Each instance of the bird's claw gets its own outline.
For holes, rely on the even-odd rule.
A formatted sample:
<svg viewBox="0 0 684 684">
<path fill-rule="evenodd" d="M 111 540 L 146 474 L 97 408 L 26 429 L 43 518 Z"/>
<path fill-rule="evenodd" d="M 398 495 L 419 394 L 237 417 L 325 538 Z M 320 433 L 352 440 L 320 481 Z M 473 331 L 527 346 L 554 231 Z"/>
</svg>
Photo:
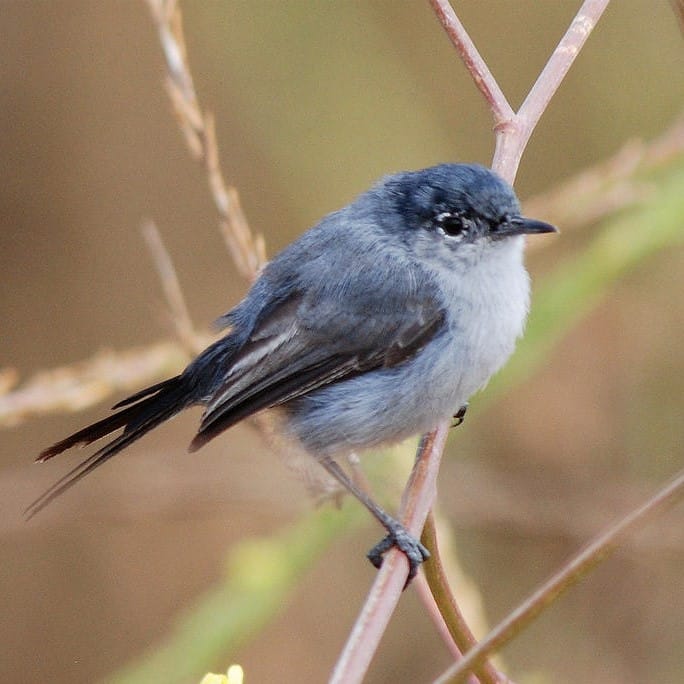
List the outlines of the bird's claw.
<svg viewBox="0 0 684 684">
<path fill-rule="evenodd" d="M 451 429 L 460 426 L 464 422 L 465 416 L 467 412 L 469 404 L 465 403 L 452 417 Z"/>
<path fill-rule="evenodd" d="M 400 524 L 390 530 L 388 535 L 377 544 L 368 552 L 367 557 L 374 567 L 378 569 L 382 566 L 384 554 L 389 550 L 394 547 L 400 550 L 406 557 L 409 565 L 409 571 L 404 588 L 405 589 L 417 573 L 418 567 L 426 560 L 430 557 L 430 553 L 420 541 L 415 538 Z"/>
</svg>

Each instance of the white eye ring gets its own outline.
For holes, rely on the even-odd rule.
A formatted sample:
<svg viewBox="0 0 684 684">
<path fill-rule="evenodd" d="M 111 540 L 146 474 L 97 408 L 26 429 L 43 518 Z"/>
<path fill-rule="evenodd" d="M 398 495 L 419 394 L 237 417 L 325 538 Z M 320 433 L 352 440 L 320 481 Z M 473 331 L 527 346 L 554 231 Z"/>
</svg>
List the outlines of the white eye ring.
<svg viewBox="0 0 684 684">
<path fill-rule="evenodd" d="M 462 239 L 464 233 L 467 229 L 466 221 L 462 215 L 449 212 L 442 212 L 435 217 L 438 231 L 447 238 L 458 240 Z"/>
</svg>

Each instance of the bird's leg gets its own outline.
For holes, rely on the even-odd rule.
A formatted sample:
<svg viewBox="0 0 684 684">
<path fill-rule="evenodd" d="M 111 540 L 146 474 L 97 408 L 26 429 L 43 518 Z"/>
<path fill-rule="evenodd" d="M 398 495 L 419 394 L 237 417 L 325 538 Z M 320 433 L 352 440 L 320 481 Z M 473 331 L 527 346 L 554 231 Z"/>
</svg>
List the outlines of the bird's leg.
<svg viewBox="0 0 684 684">
<path fill-rule="evenodd" d="M 453 416 L 453 421 L 450 427 L 453 428 L 460 426 L 463 422 L 469 406 L 467 402 L 462 406 L 461 406 L 457 412 Z"/>
<path fill-rule="evenodd" d="M 404 589 L 415 576 L 421 563 L 430 557 L 428 550 L 414 537 L 408 532 L 402 524 L 387 513 L 353 482 L 336 461 L 329 457 L 324 457 L 319 459 L 322 466 L 365 506 L 387 531 L 388 535 L 368 552 L 367 557 L 374 566 L 379 569 L 383 561 L 383 554 L 393 547 L 397 548 L 406 556 L 409 566 L 409 572 Z"/>
</svg>

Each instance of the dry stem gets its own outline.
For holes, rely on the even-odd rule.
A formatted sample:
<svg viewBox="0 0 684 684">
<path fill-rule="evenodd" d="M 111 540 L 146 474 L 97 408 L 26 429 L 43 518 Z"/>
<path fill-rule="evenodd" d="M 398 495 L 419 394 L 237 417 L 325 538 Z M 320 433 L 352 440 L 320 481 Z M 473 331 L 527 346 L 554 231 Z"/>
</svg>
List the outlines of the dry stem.
<svg viewBox="0 0 684 684">
<path fill-rule="evenodd" d="M 514 118 L 515 114 L 503 92 L 481 56 L 448 0 L 428 0 L 444 29 L 459 53 L 461 58 L 478 88 L 482 93 L 489 105 L 495 122 L 495 128 L 505 124 Z"/>
<path fill-rule="evenodd" d="M 239 195 L 234 187 L 226 185 L 221 171 L 213 117 L 201 111 L 188 63 L 182 25 L 182 16 L 175 0 L 147 0 L 158 31 L 168 69 L 166 88 L 174 108 L 179 125 L 192 155 L 204 164 L 212 196 L 219 215 L 221 232 L 237 269 L 248 280 L 253 280 L 266 262 L 265 245 L 262 235 L 251 233 L 239 200 Z"/>
<path fill-rule="evenodd" d="M 451 636 L 461 653 L 469 651 L 477 645 L 477 640 L 472 633 L 452 592 L 448 590 L 450 585 L 439 554 L 435 553 L 424 567 L 425 576 L 435 598 L 437 605 L 441 608 L 443 618 Z M 482 684 L 496 684 L 502 680 L 501 676 L 491 663 L 484 661 L 472 670 Z M 433 512 L 429 513 L 421 539 L 424 544 L 430 549 L 438 550 L 437 539 L 437 532 Z"/>
<path fill-rule="evenodd" d="M 148 220 L 141 227 L 142 232 L 149 249 L 159 276 L 166 300 L 169 307 L 169 316 L 179 341 L 187 350 L 191 354 L 195 354 L 204 346 L 194 329 L 173 263 L 154 221 Z"/>
<path fill-rule="evenodd" d="M 645 523 L 649 518 L 662 513 L 674 505 L 684 497 L 684 471 L 682 471 L 650 499 L 614 524 L 592 541 L 560 570 L 541 586 L 490 632 L 488 636 L 436 680 L 434 684 L 463 681 L 467 673 L 482 665 L 488 656 L 498 650 L 518 634 L 563 593 L 579 581 L 594 567 L 613 553 L 626 536 Z"/>
<path fill-rule="evenodd" d="M 367 599 L 336 665 L 330 680 L 331 684 L 348 684 L 361 681 L 368 667 L 400 596 L 408 574 L 407 558 L 395 548 L 385 554 L 382 567 L 378 572 Z M 403 496 L 399 516 L 410 533 L 419 536 L 436 492 L 436 482 L 440 461 L 449 427 L 441 426 L 434 431 L 424 436 L 419 447 L 415 465 Z M 425 497 L 423 492 L 429 492 L 431 496 Z"/>
<path fill-rule="evenodd" d="M 151 384 L 163 376 L 177 371 L 188 358 L 179 344 L 164 342 L 140 349 L 133 349 L 122 352 L 105 351 L 97 353 L 91 358 L 76 364 L 38 372 L 20 387 L 6 394 L 0 394 L 0 425 L 8 426 L 17 424 L 28 417 L 67 411 L 80 411 L 105 399 L 116 393 L 131 392 L 140 388 L 141 384 Z"/>
<path fill-rule="evenodd" d="M 585 170 L 556 187 L 552 191 L 525 201 L 524 206 L 526 214 L 533 216 L 542 216 L 551 223 L 562 226 L 563 231 L 592 223 L 644 199 L 652 189 L 648 183 L 638 179 L 637 175 L 642 175 L 662 166 L 684 153 L 684 118 L 680 118 L 662 134 L 649 143 L 639 140 L 630 140 L 613 156 Z M 534 240 L 527 246 L 534 249 L 547 247 L 552 242 L 543 240 Z"/>
</svg>

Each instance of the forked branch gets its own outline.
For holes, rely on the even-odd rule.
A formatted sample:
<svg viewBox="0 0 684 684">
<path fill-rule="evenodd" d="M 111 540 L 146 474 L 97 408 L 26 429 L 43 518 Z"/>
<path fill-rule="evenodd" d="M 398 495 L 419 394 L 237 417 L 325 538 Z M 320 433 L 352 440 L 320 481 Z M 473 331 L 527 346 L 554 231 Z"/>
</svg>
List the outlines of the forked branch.
<svg viewBox="0 0 684 684">
<path fill-rule="evenodd" d="M 496 137 L 496 145 L 492 168 L 512 185 L 522 154 L 539 119 L 608 4 L 609 0 L 586 0 L 531 90 L 518 113 L 514 113 L 503 93 L 450 4 L 447 0 L 428 0 L 464 62 L 475 82 L 487 101 L 493 114 Z M 398 553 L 395 549 L 387 556 L 384 567 L 373 586 L 362 611 L 336 666 L 332 682 L 360 682 L 363 678 L 390 616 L 377 610 L 379 605 L 390 614 L 398 601 L 406 574 L 404 564 L 398 564 L 393 559 Z M 415 462 L 436 476 L 449 425 L 445 422 L 423 440 Z M 406 490 L 423 486 L 421 490 L 409 493 L 421 501 L 420 511 L 431 509 L 435 496 L 435 490 L 412 478 Z M 422 529 L 425 520 L 406 516 L 403 522 L 408 530 Z M 390 580 L 384 577 L 384 571 L 400 574 L 398 579 Z M 442 448 L 433 448 L 436 442 Z"/>
</svg>

